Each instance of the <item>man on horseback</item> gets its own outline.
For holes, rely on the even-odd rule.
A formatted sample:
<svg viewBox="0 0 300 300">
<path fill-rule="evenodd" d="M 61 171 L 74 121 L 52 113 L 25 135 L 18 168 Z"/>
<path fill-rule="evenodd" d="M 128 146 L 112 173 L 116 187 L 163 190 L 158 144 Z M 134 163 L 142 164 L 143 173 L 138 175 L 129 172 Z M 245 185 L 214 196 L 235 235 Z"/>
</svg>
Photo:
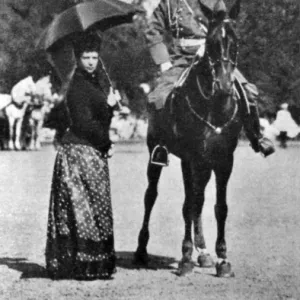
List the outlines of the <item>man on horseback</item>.
<svg viewBox="0 0 300 300">
<path fill-rule="evenodd" d="M 208 15 L 204 13 L 203 9 L 211 11 L 210 15 L 226 12 L 226 7 L 223 0 L 161 0 L 151 16 L 150 21 L 145 34 L 150 53 L 155 63 L 160 69 L 159 76 L 155 88 L 149 95 L 149 107 L 152 111 L 156 120 L 156 124 L 163 124 L 163 110 L 165 102 L 168 96 L 176 87 L 180 87 L 184 76 L 181 76 L 185 70 L 189 67 L 196 53 L 200 53 L 204 54 L 207 29 L 210 20 Z M 256 101 L 258 94 L 257 88 L 246 80 L 236 68 L 235 73 L 235 80 L 239 93 L 242 93 L 249 107 L 249 114 L 243 121 L 245 132 L 255 152 L 260 152 L 265 156 L 272 154 L 275 150 L 271 141 L 261 135 L 260 131 L 258 111 Z M 161 142 L 155 147 L 151 156 L 152 163 L 164 166 L 168 165 L 168 151 L 164 142 L 163 129 L 158 126 L 155 129 L 155 134 Z M 165 44 L 166 38 L 170 38 L 170 46 Z"/>
</svg>

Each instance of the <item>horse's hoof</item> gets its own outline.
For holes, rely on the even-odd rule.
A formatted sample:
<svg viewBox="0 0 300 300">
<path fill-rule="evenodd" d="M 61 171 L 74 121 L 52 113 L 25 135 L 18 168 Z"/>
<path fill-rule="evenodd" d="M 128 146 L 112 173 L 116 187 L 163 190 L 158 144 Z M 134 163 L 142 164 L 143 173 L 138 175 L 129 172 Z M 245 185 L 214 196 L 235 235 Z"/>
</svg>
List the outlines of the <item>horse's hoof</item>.
<svg viewBox="0 0 300 300">
<path fill-rule="evenodd" d="M 149 257 L 147 252 L 145 251 L 142 252 L 136 251 L 134 255 L 133 264 L 139 266 L 147 267 L 149 262 Z"/>
<path fill-rule="evenodd" d="M 179 276 L 185 276 L 191 273 L 192 273 L 194 267 L 194 263 L 190 261 L 191 262 L 179 262 L 178 269 L 176 273 Z"/>
<path fill-rule="evenodd" d="M 203 254 L 203 253 L 199 255 L 197 260 L 200 267 L 203 268 L 211 268 L 215 266 L 215 263 L 212 258 L 210 254 Z"/>
<path fill-rule="evenodd" d="M 216 264 L 216 276 L 219 277 L 227 278 L 234 277 L 235 275 L 233 271 L 231 269 L 231 264 L 229 262 L 223 261 L 221 262 Z"/>
</svg>

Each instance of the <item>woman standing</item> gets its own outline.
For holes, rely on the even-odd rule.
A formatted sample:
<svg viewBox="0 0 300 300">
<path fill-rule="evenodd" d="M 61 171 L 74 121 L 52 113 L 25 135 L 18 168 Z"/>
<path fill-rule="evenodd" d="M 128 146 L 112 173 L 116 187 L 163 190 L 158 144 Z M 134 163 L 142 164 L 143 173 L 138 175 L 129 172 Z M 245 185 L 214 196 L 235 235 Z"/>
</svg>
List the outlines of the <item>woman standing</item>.
<svg viewBox="0 0 300 300">
<path fill-rule="evenodd" d="M 97 70 L 99 60 L 100 41 L 97 35 L 87 34 L 74 44 L 74 50 L 77 66 L 67 93 L 66 104 L 69 112 L 70 126 L 63 138 L 57 154 L 54 169 L 50 200 L 46 252 L 46 268 L 52 278 L 60 278 L 92 279 L 103 278 L 110 278 L 115 269 L 115 258 L 112 211 L 109 172 L 107 159 L 111 146 L 109 135 L 109 127 L 112 115 L 112 110 L 116 103 L 117 92 L 108 97 L 104 86 L 99 83 L 102 79 Z"/>
</svg>

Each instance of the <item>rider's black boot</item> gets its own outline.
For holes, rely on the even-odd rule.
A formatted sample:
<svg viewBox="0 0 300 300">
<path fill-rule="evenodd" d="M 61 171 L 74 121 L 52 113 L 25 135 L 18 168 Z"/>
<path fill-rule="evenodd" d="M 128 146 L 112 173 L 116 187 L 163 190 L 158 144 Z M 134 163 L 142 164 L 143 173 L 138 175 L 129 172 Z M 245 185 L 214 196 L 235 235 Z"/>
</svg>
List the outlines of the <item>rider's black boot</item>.
<svg viewBox="0 0 300 300">
<path fill-rule="evenodd" d="M 270 155 L 275 152 L 275 148 L 272 142 L 261 134 L 260 127 L 259 116 L 257 107 L 256 102 L 253 98 L 248 96 L 250 107 L 250 114 L 246 115 L 244 119 L 244 126 L 245 132 L 247 136 L 250 141 L 252 147 L 255 152 L 260 152 L 265 157 L 269 156 Z"/>
</svg>

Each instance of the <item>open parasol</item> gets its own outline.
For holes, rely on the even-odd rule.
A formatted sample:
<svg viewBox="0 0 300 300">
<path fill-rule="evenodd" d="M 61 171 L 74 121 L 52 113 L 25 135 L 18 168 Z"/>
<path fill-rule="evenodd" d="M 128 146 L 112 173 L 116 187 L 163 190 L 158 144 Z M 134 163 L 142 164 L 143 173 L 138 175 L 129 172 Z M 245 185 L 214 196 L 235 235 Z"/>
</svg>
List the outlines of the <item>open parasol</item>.
<svg viewBox="0 0 300 300">
<path fill-rule="evenodd" d="M 117 0 L 98 0 L 78 4 L 64 11 L 60 14 L 56 16 L 50 25 L 46 28 L 38 42 L 38 47 L 47 50 L 53 46 L 58 42 L 64 39 L 74 36 L 78 33 L 87 31 L 89 29 L 94 29 L 102 30 L 125 23 L 131 22 L 133 17 L 136 12 L 140 11 L 139 7 Z"/>
</svg>

